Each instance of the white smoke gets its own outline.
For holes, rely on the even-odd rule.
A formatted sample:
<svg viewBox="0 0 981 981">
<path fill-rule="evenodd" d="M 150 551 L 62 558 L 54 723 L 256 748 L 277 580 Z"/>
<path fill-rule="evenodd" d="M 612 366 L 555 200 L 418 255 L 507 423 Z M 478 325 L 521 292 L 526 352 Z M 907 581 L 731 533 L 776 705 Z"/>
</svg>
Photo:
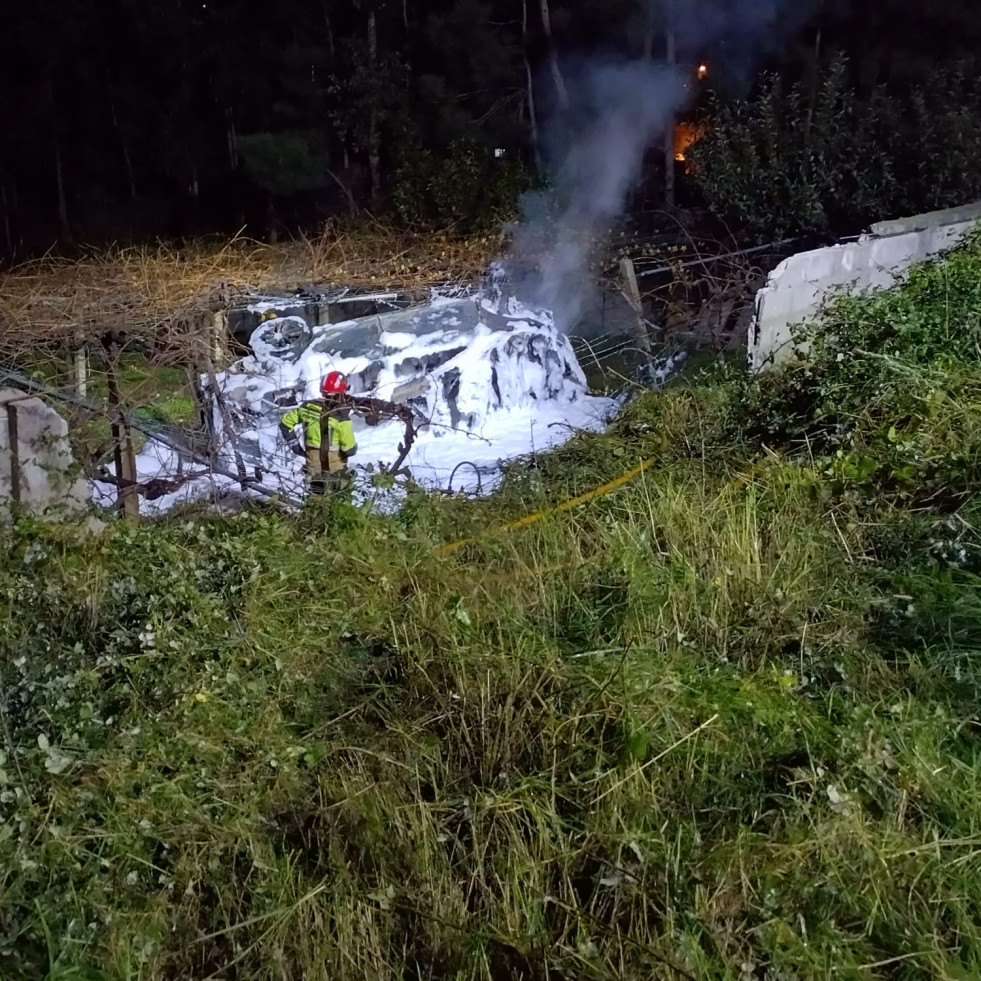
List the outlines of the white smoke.
<svg viewBox="0 0 981 981">
<path fill-rule="evenodd" d="M 679 67 L 646 60 L 608 60 L 563 65 L 569 96 L 567 106 L 556 110 L 544 127 L 544 149 L 550 185 L 547 190 L 527 193 L 522 200 L 522 220 L 514 230 L 513 251 L 518 267 L 538 266 L 539 272 L 525 298 L 534 305 L 554 312 L 556 326 L 565 331 L 572 329 L 589 302 L 593 289 L 590 273 L 592 254 L 600 236 L 623 214 L 629 192 L 637 183 L 647 147 L 661 146 L 669 125 L 690 96 L 691 60 L 707 46 L 717 46 L 730 72 L 746 76 L 773 44 L 803 23 L 809 0 L 735 0 L 651 0 L 654 22 L 670 27 L 676 37 Z"/>
<path fill-rule="evenodd" d="M 638 179 L 645 149 L 655 135 L 663 131 L 687 94 L 682 72 L 645 61 L 622 64 L 594 64 L 572 74 L 568 80 L 570 110 L 551 127 L 549 153 L 552 186 L 546 191 L 528 193 L 522 201 L 523 220 L 515 232 L 514 246 L 517 257 L 532 256 L 547 241 L 547 251 L 541 259 L 540 279 L 531 298 L 534 304 L 554 312 L 556 325 L 567 331 L 577 320 L 588 299 L 587 273 L 596 236 L 622 213 L 627 195 Z"/>
</svg>

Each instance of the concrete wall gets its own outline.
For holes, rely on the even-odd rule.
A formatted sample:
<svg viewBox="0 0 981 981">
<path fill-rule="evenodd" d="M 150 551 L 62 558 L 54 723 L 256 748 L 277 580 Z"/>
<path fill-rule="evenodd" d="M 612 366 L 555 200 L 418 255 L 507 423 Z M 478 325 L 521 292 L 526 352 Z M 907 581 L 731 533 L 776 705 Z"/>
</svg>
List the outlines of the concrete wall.
<svg viewBox="0 0 981 981">
<path fill-rule="evenodd" d="M 836 288 L 847 287 L 859 290 L 888 287 L 911 265 L 952 247 L 981 217 L 981 203 L 875 224 L 868 233 L 854 242 L 797 254 L 782 262 L 770 275 L 766 285 L 757 296 L 755 317 L 749 329 L 749 359 L 754 370 L 761 370 L 789 356 L 794 350 L 791 334 L 792 325 L 813 320 L 825 298 Z"/>
<path fill-rule="evenodd" d="M 38 398 L 16 389 L 0 389 L 0 520 L 8 520 L 15 514 L 58 518 L 79 516 L 91 504 L 87 482 L 78 475 L 68 441 L 68 426 L 64 419 Z"/>
</svg>

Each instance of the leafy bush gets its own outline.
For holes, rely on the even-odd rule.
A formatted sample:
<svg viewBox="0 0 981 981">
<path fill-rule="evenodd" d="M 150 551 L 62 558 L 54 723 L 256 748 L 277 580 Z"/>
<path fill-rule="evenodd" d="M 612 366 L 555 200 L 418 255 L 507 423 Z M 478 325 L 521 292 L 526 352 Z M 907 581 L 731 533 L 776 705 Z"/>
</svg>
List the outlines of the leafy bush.
<svg viewBox="0 0 981 981">
<path fill-rule="evenodd" d="M 274 195 L 286 196 L 301 191 L 323 187 L 328 183 L 326 153 L 317 134 L 287 131 L 278 133 L 263 132 L 251 134 L 243 134 L 238 137 L 238 147 L 246 173 L 257 187 Z"/>
<path fill-rule="evenodd" d="M 858 295 L 842 294 L 832 299 L 816 322 L 796 329 L 799 362 L 763 375 L 745 394 L 749 431 L 770 445 L 822 454 L 829 486 L 861 492 L 888 489 L 914 500 L 943 499 L 952 507 L 975 486 L 981 474 L 981 261 L 981 232 L 975 232 L 945 258 L 913 267 L 895 289 Z"/>
<path fill-rule="evenodd" d="M 863 96 L 849 85 L 847 65 L 840 59 L 829 68 L 812 92 L 801 82 L 787 89 L 777 77 L 770 78 L 755 100 L 715 104 L 706 115 L 703 136 L 690 149 L 694 178 L 712 210 L 732 224 L 759 238 L 811 232 L 839 234 L 855 233 L 872 221 L 962 204 L 981 197 L 981 83 L 966 67 L 938 68 L 926 83 L 904 96 L 881 88 Z"/>
<path fill-rule="evenodd" d="M 409 149 L 402 154 L 392 182 L 391 197 L 396 214 L 404 224 L 443 228 L 455 225 L 463 230 L 484 230 L 516 216 L 519 196 L 530 186 L 531 176 L 521 161 L 513 158 L 495 159 L 485 148 L 468 141 L 457 141 L 441 154 L 428 149 Z"/>
</svg>

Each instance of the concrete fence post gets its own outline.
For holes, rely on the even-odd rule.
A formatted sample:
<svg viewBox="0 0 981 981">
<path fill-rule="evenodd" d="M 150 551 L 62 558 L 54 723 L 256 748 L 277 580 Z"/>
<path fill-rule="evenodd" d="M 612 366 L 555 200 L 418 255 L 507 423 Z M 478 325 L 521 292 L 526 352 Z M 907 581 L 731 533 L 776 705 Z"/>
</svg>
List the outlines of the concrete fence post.
<svg viewBox="0 0 981 981">
<path fill-rule="evenodd" d="M 91 501 L 88 483 L 78 469 L 71 452 L 67 422 L 54 410 L 37 397 L 20 389 L 0 388 L 0 521 L 8 521 L 17 516 L 26 515 L 67 520 L 85 513 Z"/>
<path fill-rule="evenodd" d="M 88 348 L 83 339 L 76 335 L 72 356 L 72 376 L 74 391 L 81 398 L 86 398 L 88 394 L 89 366 L 89 355 Z"/>
</svg>

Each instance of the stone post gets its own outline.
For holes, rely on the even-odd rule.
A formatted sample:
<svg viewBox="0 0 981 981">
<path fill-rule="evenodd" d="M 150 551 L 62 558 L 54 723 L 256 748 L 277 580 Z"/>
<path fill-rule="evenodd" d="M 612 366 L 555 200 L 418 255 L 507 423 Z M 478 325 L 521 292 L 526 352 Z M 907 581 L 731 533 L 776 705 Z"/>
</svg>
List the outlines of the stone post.
<svg viewBox="0 0 981 981">
<path fill-rule="evenodd" d="M 16 389 L 1 389 L 0 395 L 0 518 L 8 519 L 20 515 L 59 518 L 73 518 L 85 513 L 90 502 L 89 488 L 85 479 L 79 474 L 69 446 L 67 422 L 55 411 L 38 398 Z"/>
</svg>

